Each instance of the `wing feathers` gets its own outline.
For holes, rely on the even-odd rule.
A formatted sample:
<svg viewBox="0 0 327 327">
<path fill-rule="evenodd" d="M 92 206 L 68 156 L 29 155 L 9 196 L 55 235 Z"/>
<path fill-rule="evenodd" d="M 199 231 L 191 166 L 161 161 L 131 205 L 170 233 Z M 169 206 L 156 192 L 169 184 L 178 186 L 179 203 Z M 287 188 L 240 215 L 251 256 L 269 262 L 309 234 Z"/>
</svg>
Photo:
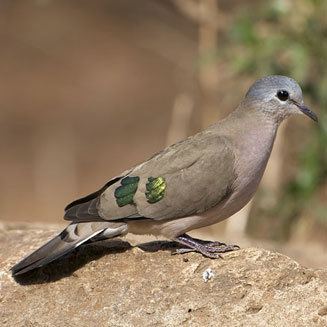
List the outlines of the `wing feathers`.
<svg viewBox="0 0 327 327">
<path fill-rule="evenodd" d="M 111 180 L 102 187 L 101 189 L 86 196 L 76 200 L 69 204 L 65 207 L 65 211 L 66 211 L 73 207 L 77 205 L 82 204 L 96 198 L 103 192 L 111 185 L 115 183 L 120 180 L 123 176 L 119 176 L 121 177 L 117 177 Z"/>
<path fill-rule="evenodd" d="M 76 205 L 75 206 L 70 208 L 65 212 L 64 219 L 67 220 L 77 222 L 98 221 L 103 221 L 103 217 L 102 219 L 99 214 L 97 209 L 97 205 L 99 201 L 99 198 L 95 198 L 87 202 Z"/>
<path fill-rule="evenodd" d="M 102 193 L 109 187 L 119 181 L 123 176 L 114 178 L 107 183 L 99 190 L 84 197 L 76 200 L 66 206 L 65 211 L 64 219 L 67 220 L 76 222 L 99 221 L 103 221 L 98 212 L 98 208 L 99 198 Z"/>
</svg>

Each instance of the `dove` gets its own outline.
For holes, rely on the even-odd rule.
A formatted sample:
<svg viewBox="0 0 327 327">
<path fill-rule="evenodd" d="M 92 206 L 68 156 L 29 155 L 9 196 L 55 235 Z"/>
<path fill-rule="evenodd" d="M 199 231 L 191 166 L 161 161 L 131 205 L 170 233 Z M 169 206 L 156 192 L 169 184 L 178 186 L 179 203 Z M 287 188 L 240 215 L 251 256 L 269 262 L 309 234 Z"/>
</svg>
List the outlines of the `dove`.
<svg viewBox="0 0 327 327">
<path fill-rule="evenodd" d="M 64 218 L 71 222 L 62 232 L 40 248 L 12 267 L 12 275 L 18 275 L 42 266 L 65 255 L 84 243 L 124 236 L 128 233 L 140 235 L 145 234 L 165 237 L 178 243 L 180 247 L 176 249 L 177 254 L 194 251 L 210 258 L 219 258 L 222 253 L 238 249 L 237 245 L 229 245 L 216 241 L 206 241 L 194 238 L 186 234 L 191 230 L 217 223 L 233 215 L 245 206 L 255 194 L 269 159 L 278 128 L 282 121 L 293 114 L 303 114 L 318 122 L 317 115 L 304 104 L 301 88 L 295 80 L 285 76 L 274 75 L 264 77 L 254 82 L 237 108 L 226 117 L 198 133 L 166 148 L 146 161 L 122 173 L 108 182 L 99 190 L 69 204 L 65 209 Z"/>
</svg>

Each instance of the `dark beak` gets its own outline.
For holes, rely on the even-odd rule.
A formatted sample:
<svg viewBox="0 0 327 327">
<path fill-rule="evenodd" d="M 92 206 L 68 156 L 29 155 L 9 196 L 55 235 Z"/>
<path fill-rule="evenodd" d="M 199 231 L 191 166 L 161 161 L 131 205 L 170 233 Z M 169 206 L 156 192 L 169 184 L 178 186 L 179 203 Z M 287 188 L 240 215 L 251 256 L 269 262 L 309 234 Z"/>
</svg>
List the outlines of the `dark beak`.
<svg viewBox="0 0 327 327">
<path fill-rule="evenodd" d="M 316 114 L 307 107 L 305 105 L 301 104 L 298 103 L 294 101 L 293 103 L 298 107 L 300 111 L 309 117 L 316 122 L 318 122 L 318 118 Z"/>
</svg>

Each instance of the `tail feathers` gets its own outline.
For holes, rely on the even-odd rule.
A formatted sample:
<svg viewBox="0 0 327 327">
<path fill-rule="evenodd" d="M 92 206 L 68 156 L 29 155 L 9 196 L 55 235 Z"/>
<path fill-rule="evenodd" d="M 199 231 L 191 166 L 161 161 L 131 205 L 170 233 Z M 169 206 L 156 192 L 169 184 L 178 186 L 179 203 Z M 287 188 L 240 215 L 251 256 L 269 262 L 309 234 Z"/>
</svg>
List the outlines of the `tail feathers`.
<svg viewBox="0 0 327 327">
<path fill-rule="evenodd" d="M 106 227 L 100 228 L 96 230 L 93 230 L 91 224 L 87 223 L 81 224 L 72 223 L 66 228 L 62 232 L 40 248 L 28 256 L 11 268 L 13 276 L 22 274 L 33 269 L 43 266 L 58 258 L 59 258 L 72 251 L 80 245 L 84 243 L 90 239 L 100 234 L 105 231 Z M 81 225 L 85 225 L 83 226 L 88 228 L 81 228 Z"/>
</svg>

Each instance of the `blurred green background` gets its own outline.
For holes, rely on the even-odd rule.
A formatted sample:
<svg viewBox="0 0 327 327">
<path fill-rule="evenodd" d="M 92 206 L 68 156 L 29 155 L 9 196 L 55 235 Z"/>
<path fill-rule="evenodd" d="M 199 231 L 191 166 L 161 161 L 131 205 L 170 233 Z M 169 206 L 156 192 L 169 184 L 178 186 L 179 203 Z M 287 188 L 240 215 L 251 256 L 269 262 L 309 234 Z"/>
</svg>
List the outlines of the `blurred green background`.
<svg viewBox="0 0 327 327">
<path fill-rule="evenodd" d="M 92 1 L 28 0 L 2 0 L 0 4 L 0 137 L 0 220 L 7 222 L 41 222 L 62 223 L 63 206 L 75 198 L 92 192 L 121 171 L 142 161 L 165 146 L 199 130 L 230 112 L 239 102 L 249 86 L 256 78 L 270 74 L 284 74 L 295 78 L 302 86 L 306 102 L 320 117 L 318 126 L 302 116 L 291 118 L 282 126 L 266 173 L 255 199 L 237 219 L 200 232 L 212 237 L 224 231 L 275 241 L 292 241 L 318 243 L 326 249 L 327 237 L 327 2 L 316 0 L 239 1 L 235 0 L 96 0 Z"/>
</svg>

